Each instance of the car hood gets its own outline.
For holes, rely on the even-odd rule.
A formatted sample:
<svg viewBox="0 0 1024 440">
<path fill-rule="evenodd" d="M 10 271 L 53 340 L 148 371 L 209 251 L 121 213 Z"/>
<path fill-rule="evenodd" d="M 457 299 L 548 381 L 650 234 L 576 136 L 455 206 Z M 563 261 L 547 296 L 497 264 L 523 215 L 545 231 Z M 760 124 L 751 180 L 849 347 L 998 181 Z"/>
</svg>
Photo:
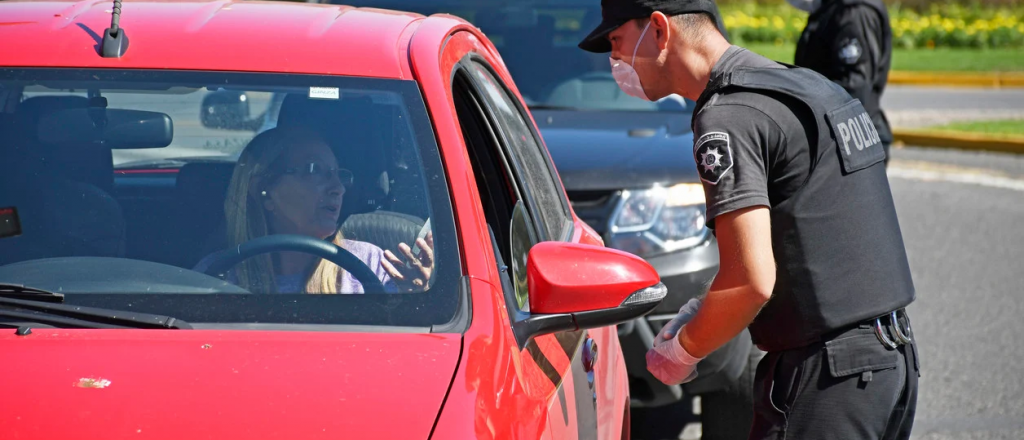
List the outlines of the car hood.
<svg viewBox="0 0 1024 440">
<path fill-rule="evenodd" d="M 382 438 L 427 439 L 460 359 L 461 335 L 306 332 L 102 330 L 33 329 L 31 335 L 18 337 L 12 328 L 0 334 L 0 349 L 4 399 L 0 399 L 0 422 L 5 438 L 28 439 L 74 438 L 81 439 L 170 439 L 218 438 L 261 439 Z"/>
<path fill-rule="evenodd" d="M 689 113 L 537 110 L 532 112 L 565 187 L 568 191 L 607 190 L 649 187 L 654 184 L 668 185 L 685 182 L 700 182 L 692 155 L 693 142 Z"/>
</svg>

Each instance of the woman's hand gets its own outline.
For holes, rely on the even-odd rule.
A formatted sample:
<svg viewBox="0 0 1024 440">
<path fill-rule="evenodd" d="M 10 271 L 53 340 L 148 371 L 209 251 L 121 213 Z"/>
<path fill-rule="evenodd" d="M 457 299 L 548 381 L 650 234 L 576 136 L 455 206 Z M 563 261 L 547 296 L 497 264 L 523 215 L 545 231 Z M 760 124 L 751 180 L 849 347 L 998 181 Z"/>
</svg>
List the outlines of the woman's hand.
<svg viewBox="0 0 1024 440">
<path fill-rule="evenodd" d="M 400 292 L 423 291 L 428 284 L 432 274 L 434 262 L 433 237 L 432 232 L 428 232 L 424 238 L 417 239 L 416 243 L 420 249 L 419 255 L 414 255 L 410 246 L 405 243 L 400 243 L 398 248 L 405 258 L 401 259 L 389 250 L 384 251 L 385 259 L 382 263 L 385 270 L 394 281 Z"/>
</svg>

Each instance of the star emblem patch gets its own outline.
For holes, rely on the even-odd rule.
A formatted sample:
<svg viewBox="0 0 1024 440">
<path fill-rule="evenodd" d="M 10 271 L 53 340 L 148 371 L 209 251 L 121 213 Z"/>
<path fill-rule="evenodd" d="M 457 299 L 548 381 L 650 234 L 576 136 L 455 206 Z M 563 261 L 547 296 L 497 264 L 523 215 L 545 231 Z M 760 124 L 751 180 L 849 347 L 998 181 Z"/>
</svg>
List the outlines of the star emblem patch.
<svg viewBox="0 0 1024 440">
<path fill-rule="evenodd" d="M 839 58 L 845 63 L 849 65 L 855 64 L 860 58 L 863 51 L 858 40 L 855 38 L 850 38 L 843 41 L 839 53 Z"/>
<path fill-rule="evenodd" d="M 715 185 L 720 181 L 722 177 L 732 169 L 733 163 L 728 134 L 723 132 L 710 132 L 701 136 L 694 144 L 694 157 L 701 180 L 710 184 Z"/>
</svg>

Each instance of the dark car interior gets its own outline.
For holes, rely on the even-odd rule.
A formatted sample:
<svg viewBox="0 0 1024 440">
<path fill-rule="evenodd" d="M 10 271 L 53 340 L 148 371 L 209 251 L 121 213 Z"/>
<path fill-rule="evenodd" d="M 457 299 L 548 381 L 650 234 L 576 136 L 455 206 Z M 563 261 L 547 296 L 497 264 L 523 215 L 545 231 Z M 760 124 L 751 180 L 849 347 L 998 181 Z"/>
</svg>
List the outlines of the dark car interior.
<svg viewBox="0 0 1024 440">
<path fill-rule="evenodd" d="M 112 69 L 0 68 L 0 294 L 7 303 L 2 319 L 73 328 L 165 328 L 172 321 L 226 328 L 326 325 L 357 331 L 400 328 L 426 332 L 436 325 L 440 332 L 467 322 L 459 242 L 440 149 L 418 82 L 368 77 L 227 72 Z M 433 233 L 431 277 L 427 283 L 400 290 L 386 290 L 380 251 L 358 243 L 352 252 L 316 237 L 255 232 L 243 243 L 227 245 L 226 194 L 242 153 L 255 135 L 277 127 L 300 126 L 325 142 L 335 155 L 338 168 L 352 172 L 351 182 L 338 171 L 277 171 L 295 175 L 296 188 L 322 188 L 323 175 L 346 185 L 337 224 L 345 239 L 368 243 L 403 258 L 399 243 L 408 244 L 417 255 L 417 240 Z M 306 253 L 335 263 L 363 285 L 361 290 L 324 293 L 364 293 L 368 295 L 253 295 L 225 274 L 229 268 L 253 256 L 282 252 Z M 321 209 L 318 194 L 292 204 L 300 209 Z M 58 303 L 25 310 L 24 301 Z M 274 168 L 281 156 L 261 165 Z"/>
<path fill-rule="evenodd" d="M 24 237 L 0 240 L 0 264 L 52 256 L 73 256 L 88 255 L 117 257 L 124 256 L 126 248 L 125 222 L 122 207 L 114 195 L 114 174 L 110 149 L 97 145 L 49 145 L 41 143 L 36 129 L 42 117 L 60 110 L 86 107 L 89 99 L 76 96 L 59 97 L 43 96 L 23 101 L 13 114 L 3 114 L 0 137 L 7 140 L 0 162 L 0 205 L 18 207 Z"/>
<path fill-rule="evenodd" d="M 0 184 L 0 207 L 16 206 L 22 227 L 21 236 L 0 239 L 0 265 L 33 259 L 74 256 L 121 257 L 158 262 L 189 269 L 204 256 L 226 246 L 224 226 L 224 197 L 236 163 L 230 160 L 189 160 L 175 168 L 113 168 L 112 147 L 101 142 L 51 143 L 41 134 L 40 121 L 66 110 L 90 108 L 90 98 L 74 95 L 32 96 L 18 103 L 12 112 L 0 114 Z M 340 224 L 346 238 L 367 241 L 396 253 L 400 242 L 413 243 L 431 214 L 408 125 L 394 105 L 377 104 L 368 98 L 355 97 L 333 101 L 311 99 L 297 93 L 284 97 L 276 123 L 281 126 L 302 124 L 319 132 L 334 150 L 340 165 L 353 171 L 356 184 L 346 193 Z M 394 127 L 390 130 L 369 130 L 365 127 Z"/>
</svg>

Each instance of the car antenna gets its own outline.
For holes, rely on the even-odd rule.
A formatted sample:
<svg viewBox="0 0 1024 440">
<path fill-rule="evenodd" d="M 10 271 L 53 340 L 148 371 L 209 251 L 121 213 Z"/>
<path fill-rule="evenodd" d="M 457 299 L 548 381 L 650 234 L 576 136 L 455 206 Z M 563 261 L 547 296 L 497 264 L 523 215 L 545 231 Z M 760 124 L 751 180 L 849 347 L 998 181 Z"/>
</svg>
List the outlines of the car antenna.
<svg viewBox="0 0 1024 440">
<path fill-rule="evenodd" d="M 126 53 L 129 43 L 128 38 L 124 29 L 119 27 L 119 22 L 121 11 L 121 0 L 114 0 L 114 4 L 112 12 L 111 27 L 104 31 L 103 39 L 101 45 L 101 56 L 107 58 L 120 58 Z"/>
</svg>

